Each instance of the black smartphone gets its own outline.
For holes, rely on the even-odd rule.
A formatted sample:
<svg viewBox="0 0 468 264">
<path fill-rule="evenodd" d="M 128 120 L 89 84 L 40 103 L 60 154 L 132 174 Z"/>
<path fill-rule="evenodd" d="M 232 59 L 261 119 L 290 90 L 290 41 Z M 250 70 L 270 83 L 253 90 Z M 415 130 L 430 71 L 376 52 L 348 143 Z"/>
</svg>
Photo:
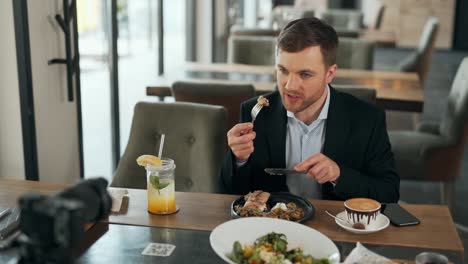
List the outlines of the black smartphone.
<svg viewBox="0 0 468 264">
<path fill-rule="evenodd" d="M 388 204 L 382 204 L 383 210 L 382 208 L 382 213 L 387 216 L 392 224 L 396 226 L 403 226 L 416 225 L 420 223 L 420 220 L 418 219 L 406 210 L 396 203 L 390 203 Z"/>
</svg>

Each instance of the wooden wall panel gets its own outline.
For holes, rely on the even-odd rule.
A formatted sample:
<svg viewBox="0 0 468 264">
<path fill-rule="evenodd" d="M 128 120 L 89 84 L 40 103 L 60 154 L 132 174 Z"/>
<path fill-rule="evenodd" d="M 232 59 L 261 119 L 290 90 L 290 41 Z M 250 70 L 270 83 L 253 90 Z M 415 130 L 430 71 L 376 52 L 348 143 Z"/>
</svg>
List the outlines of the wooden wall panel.
<svg viewBox="0 0 468 264">
<path fill-rule="evenodd" d="M 451 48 L 454 30 L 455 8 L 455 0 L 382 0 L 386 7 L 382 25 L 382 30 L 387 31 L 394 31 L 397 37 L 397 45 L 400 47 L 416 47 L 426 21 L 431 16 L 438 17 L 440 25 L 436 43 L 436 48 Z"/>
</svg>

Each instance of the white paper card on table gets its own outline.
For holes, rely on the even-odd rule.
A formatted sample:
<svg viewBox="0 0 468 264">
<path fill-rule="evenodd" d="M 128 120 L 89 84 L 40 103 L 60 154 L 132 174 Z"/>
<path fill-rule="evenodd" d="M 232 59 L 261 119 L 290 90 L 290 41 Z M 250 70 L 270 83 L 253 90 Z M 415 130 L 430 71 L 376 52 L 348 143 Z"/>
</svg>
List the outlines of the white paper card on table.
<svg viewBox="0 0 468 264">
<path fill-rule="evenodd" d="M 350 253 L 342 264 L 393 264 L 397 264 L 396 263 L 387 258 L 383 257 L 384 256 L 379 255 L 363 246 L 361 243 L 357 242 L 356 246 Z"/>
<path fill-rule="evenodd" d="M 127 193 L 128 195 L 128 190 L 124 189 L 110 188 L 108 188 L 108 191 L 112 199 L 112 206 L 111 211 L 114 212 L 119 212 L 120 210 L 123 198 Z"/>
<path fill-rule="evenodd" d="M 143 255 L 158 256 L 166 257 L 171 255 L 174 250 L 176 246 L 171 244 L 157 243 L 151 243 L 146 246 L 146 247 L 141 254 Z"/>
</svg>

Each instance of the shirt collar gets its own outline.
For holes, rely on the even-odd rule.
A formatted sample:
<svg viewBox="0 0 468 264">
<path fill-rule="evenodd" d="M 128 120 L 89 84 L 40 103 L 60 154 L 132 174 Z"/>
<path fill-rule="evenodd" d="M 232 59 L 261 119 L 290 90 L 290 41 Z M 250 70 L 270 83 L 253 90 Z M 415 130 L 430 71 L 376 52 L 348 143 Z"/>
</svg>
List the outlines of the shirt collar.
<svg viewBox="0 0 468 264">
<path fill-rule="evenodd" d="M 322 119 L 325 120 L 327 119 L 328 115 L 329 106 L 330 100 L 330 88 L 328 84 L 327 85 L 327 96 L 325 102 L 317 119 L 318 120 Z M 287 117 L 297 119 L 294 115 L 294 113 L 289 111 L 287 111 Z"/>
</svg>

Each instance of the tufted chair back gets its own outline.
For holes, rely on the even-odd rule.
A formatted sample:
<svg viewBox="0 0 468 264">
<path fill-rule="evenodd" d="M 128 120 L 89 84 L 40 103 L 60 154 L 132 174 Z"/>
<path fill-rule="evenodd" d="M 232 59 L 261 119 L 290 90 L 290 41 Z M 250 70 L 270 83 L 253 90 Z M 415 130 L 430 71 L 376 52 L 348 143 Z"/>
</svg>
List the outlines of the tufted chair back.
<svg viewBox="0 0 468 264">
<path fill-rule="evenodd" d="M 223 192 L 221 183 L 218 176 L 225 150 L 226 121 L 227 117 L 225 109 L 221 106 L 187 103 L 153 103 L 141 102 L 136 104 L 128 144 L 118 166 L 111 186 L 116 187 L 146 189 L 146 173 L 144 168 L 137 165 L 136 160 L 138 156 L 145 154 L 154 154 L 158 151 L 161 134 L 165 134 L 163 156 L 173 159 L 176 165 L 175 174 L 175 184 L 176 191 L 204 192 L 212 192 L 219 193 Z"/>
<path fill-rule="evenodd" d="M 459 176 L 468 135 L 468 57 L 465 57 L 462 62 L 457 72 L 450 91 L 446 108 L 440 122 L 421 122 L 418 126 L 417 131 L 390 131 L 389 135 L 395 156 L 396 166 L 402 180 L 438 181 L 443 183 L 442 200 L 446 202 L 452 209 L 455 201 L 455 181 Z"/>
<path fill-rule="evenodd" d="M 355 69 L 365 69 L 369 70 L 373 68 L 374 43 L 360 39 L 350 38 L 340 38 L 336 56 L 337 64 L 339 68 Z"/>
<path fill-rule="evenodd" d="M 234 63 L 254 65 L 275 65 L 276 37 L 266 36 L 236 36 L 230 35 L 228 42 L 228 63 Z"/>
<path fill-rule="evenodd" d="M 180 101 L 200 103 L 224 106 L 228 113 L 227 128 L 229 129 L 239 122 L 240 118 L 240 106 L 242 102 L 256 95 L 254 87 L 250 84 L 220 83 L 189 81 L 178 81 L 172 84 L 172 93 L 176 101 Z"/>
</svg>

